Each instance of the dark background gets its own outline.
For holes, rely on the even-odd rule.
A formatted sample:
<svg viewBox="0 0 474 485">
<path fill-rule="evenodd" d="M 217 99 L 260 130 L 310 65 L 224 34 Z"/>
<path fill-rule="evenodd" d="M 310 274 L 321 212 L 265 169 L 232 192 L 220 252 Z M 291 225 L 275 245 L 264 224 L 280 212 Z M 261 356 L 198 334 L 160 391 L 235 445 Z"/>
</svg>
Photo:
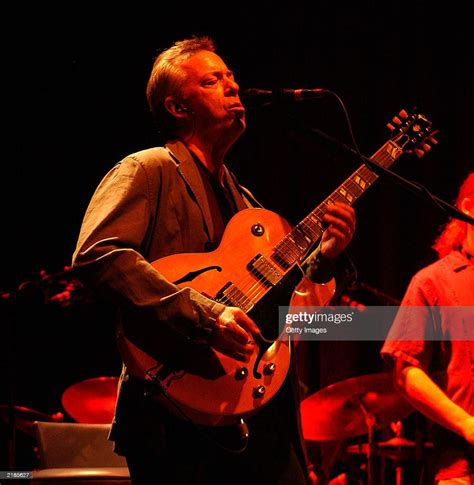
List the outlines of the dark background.
<svg viewBox="0 0 474 485">
<path fill-rule="evenodd" d="M 4 44 L 13 63 L 6 72 L 13 88 L 6 92 L 6 102 L 13 107 L 4 141 L 8 153 L 3 162 L 2 212 L 3 216 L 1 291 L 15 291 L 23 280 L 38 280 L 41 269 L 54 274 L 70 263 L 82 217 L 97 183 L 112 165 L 129 153 L 158 143 L 146 104 L 144 88 L 157 50 L 194 33 L 213 36 L 220 54 L 235 73 L 241 88 L 300 88 L 325 87 L 337 93 L 346 105 L 361 152 L 370 156 L 390 137 L 385 125 L 400 109 L 417 107 L 439 130 L 439 144 L 424 158 L 404 156 L 394 165 L 395 172 L 424 184 L 433 194 L 452 202 L 460 182 L 474 166 L 472 154 L 473 78 L 472 6 L 445 5 L 437 8 L 430 2 L 363 2 L 340 7 L 334 2 L 294 2 L 280 8 L 269 2 L 220 4 L 214 7 L 112 7 L 104 13 L 72 2 L 67 10 L 25 7 L 4 18 L 15 28 Z M 350 140 L 342 109 L 333 97 L 278 109 L 248 110 L 248 131 L 228 156 L 228 165 L 265 206 L 296 223 L 348 177 L 359 164 L 354 158 L 335 154 L 331 147 L 297 129 L 289 114 L 349 144 Z M 66 309 L 41 303 L 36 291 L 16 303 L 13 338 L 7 331 L 13 325 L 3 309 L 2 363 L 15 371 L 16 403 L 48 412 L 61 410 L 60 397 L 70 384 L 91 377 L 118 374 L 120 366 L 114 343 L 109 309 L 96 304 L 76 304 Z M 379 180 L 356 205 L 358 228 L 349 251 L 359 271 L 359 280 L 399 300 L 413 273 L 436 258 L 430 247 L 446 217 L 437 209 L 386 180 Z M 6 357 L 13 348 L 13 362 Z"/>
</svg>

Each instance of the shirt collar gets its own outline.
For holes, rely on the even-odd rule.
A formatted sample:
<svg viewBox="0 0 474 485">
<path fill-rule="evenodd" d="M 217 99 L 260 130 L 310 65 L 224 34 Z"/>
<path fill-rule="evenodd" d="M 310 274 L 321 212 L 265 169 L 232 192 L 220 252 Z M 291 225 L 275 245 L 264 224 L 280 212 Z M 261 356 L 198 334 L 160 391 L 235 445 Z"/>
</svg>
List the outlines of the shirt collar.
<svg viewBox="0 0 474 485">
<path fill-rule="evenodd" d="M 465 252 L 456 250 L 451 252 L 448 256 L 448 261 L 453 271 L 458 271 L 474 263 L 473 258 Z"/>
</svg>

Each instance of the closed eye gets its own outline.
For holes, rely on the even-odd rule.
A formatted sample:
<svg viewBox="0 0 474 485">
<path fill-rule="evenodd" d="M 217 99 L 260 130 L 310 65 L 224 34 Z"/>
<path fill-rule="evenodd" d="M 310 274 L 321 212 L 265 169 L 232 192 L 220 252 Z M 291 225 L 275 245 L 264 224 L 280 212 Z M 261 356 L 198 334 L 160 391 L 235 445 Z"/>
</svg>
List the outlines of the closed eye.
<svg viewBox="0 0 474 485">
<path fill-rule="evenodd" d="M 207 79 L 202 82 L 202 85 L 205 86 L 212 86 L 217 84 L 218 80 L 217 78 L 213 78 L 211 79 Z"/>
<path fill-rule="evenodd" d="M 231 70 L 224 72 L 219 71 L 215 72 L 212 73 L 212 77 L 207 77 L 202 81 L 201 85 L 205 87 L 206 86 L 213 86 L 215 85 L 226 78 L 231 81 L 234 81 L 234 74 Z"/>
</svg>

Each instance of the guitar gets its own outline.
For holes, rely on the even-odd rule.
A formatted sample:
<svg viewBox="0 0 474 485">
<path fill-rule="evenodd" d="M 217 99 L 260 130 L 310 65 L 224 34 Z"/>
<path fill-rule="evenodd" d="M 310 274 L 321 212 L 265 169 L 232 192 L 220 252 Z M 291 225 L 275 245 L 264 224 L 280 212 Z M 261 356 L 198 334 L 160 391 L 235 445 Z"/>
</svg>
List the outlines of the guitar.
<svg viewBox="0 0 474 485">
<path fill-rule="evenodd" d="M 244 364 L 210 348 L 205 349 L 190 345 L 180 353 L 186 356 L 181 362 L 172 364 L 156 355 L 151 356 L 120 331 L 118 335 L 119 351 L 132 376 L 142 380 L 153 380 L 161 389 L 156 398 L 174 413 L 203 425 L 227 425 L 252 414 L 271 400 L 283 384 L 289 368 L 291 355 L 289 338 L 279 339 L 278 305 L 302 305 L 308 304 L 322 306 L 328 303 L 331 296 L 331 285 L 326 285 L 325 301 L 308 300 L 309 291 L 301 266 L 321 237 L 324 230 L 322 219 L 330 203 L 342 201 L 352 205 L 379 177 L 363 164 L 339 187 L 298 224 L 294 227 L 276 213 L 259 208 L 243 210 L 234 215 L 225 229 L 221 243 L 216 250 L 206 253 L 170 255 L 151 264 L 169 280 L 181 287 L 191 287 L 209 298 L 226 305 L 239 307 L 257 323 L 264 338 L 258 345 L 248 364 Z M 370 159 L 384 167 L 388 167 L 403 154 L 414 151 L 419 157 L 431 148 L 428 142 L 436 144 L 430 121 L 420 114 L 410 114 L 402 110 L 389 127 L 395 133 Z M 301 281 L 297 292 L 293 295 L 295 288 Z"/>
</svg>

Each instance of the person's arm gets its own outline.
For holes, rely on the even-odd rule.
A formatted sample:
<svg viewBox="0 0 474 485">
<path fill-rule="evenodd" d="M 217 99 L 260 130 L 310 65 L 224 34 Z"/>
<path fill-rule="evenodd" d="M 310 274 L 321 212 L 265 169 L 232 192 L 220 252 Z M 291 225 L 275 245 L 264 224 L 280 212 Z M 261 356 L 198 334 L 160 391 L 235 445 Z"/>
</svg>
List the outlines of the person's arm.
<svg viewBox="0 0 474 485">
<path fill-rule="evenodd" d="M 143 333 L 149 334 L 152 328 L 158 330 L 161 325 L 165 325 L 177 333 L 199 344 L 212 345 L 217 349 L 239 360 L 246 360 L 252 350 L 247 343 L 249 339 L 247 330 L 255 330 L 242 310 L 228 308 L 207 298 L 191 288 L 181 288 L 171 283 L 142 256 L 150 230 L 157 230 L 154 211 L 157 203 L 156 198 L 162 189 L 160 177 L 155 173 L 151 176 L 137 160 L 129 158 L 114 167 L 101 182 L 90 203 L 83 221 L 77 246 L 73 259 L 73 264 L 88 287 L 125 309 L 134 309 L 134 326 L 147 326 Z"/>
<path fill-rule="evenodd" d="M 469 443 L 474 444 L 474 417 L 457 405 L 450 399 L 446 395 L 421 368 L 412 365 L 402 359 L 396 359 L 393 371 L 394 383 L 395 388 L 419 411 L 428 418 L 446 428 L 464 437 Z"/>
<path fill-rule="evenodd" d="M 191 335 L 194 327 L 205 323 L 209 317 L 217 317 L 225 308 L 203 298 L 197 292 L 179 288 L 165 279 L 142 255 L 150 231 L 154 224 L 154 209 L 161 182 L 158 176 L 156 186 L 151 187 L 150 178 L 140 162 L 129 158 L 118 164 L 108 173 L 96 190 L 84 217 L 76 250 L 73 259 L 73 264 L 89 288 L 124 307 L 140 308 L 144 312 L 156 313 L 159 321 L 171 324 L 179 321 L 180 328 L 175 330 Z"/>
</svg>

